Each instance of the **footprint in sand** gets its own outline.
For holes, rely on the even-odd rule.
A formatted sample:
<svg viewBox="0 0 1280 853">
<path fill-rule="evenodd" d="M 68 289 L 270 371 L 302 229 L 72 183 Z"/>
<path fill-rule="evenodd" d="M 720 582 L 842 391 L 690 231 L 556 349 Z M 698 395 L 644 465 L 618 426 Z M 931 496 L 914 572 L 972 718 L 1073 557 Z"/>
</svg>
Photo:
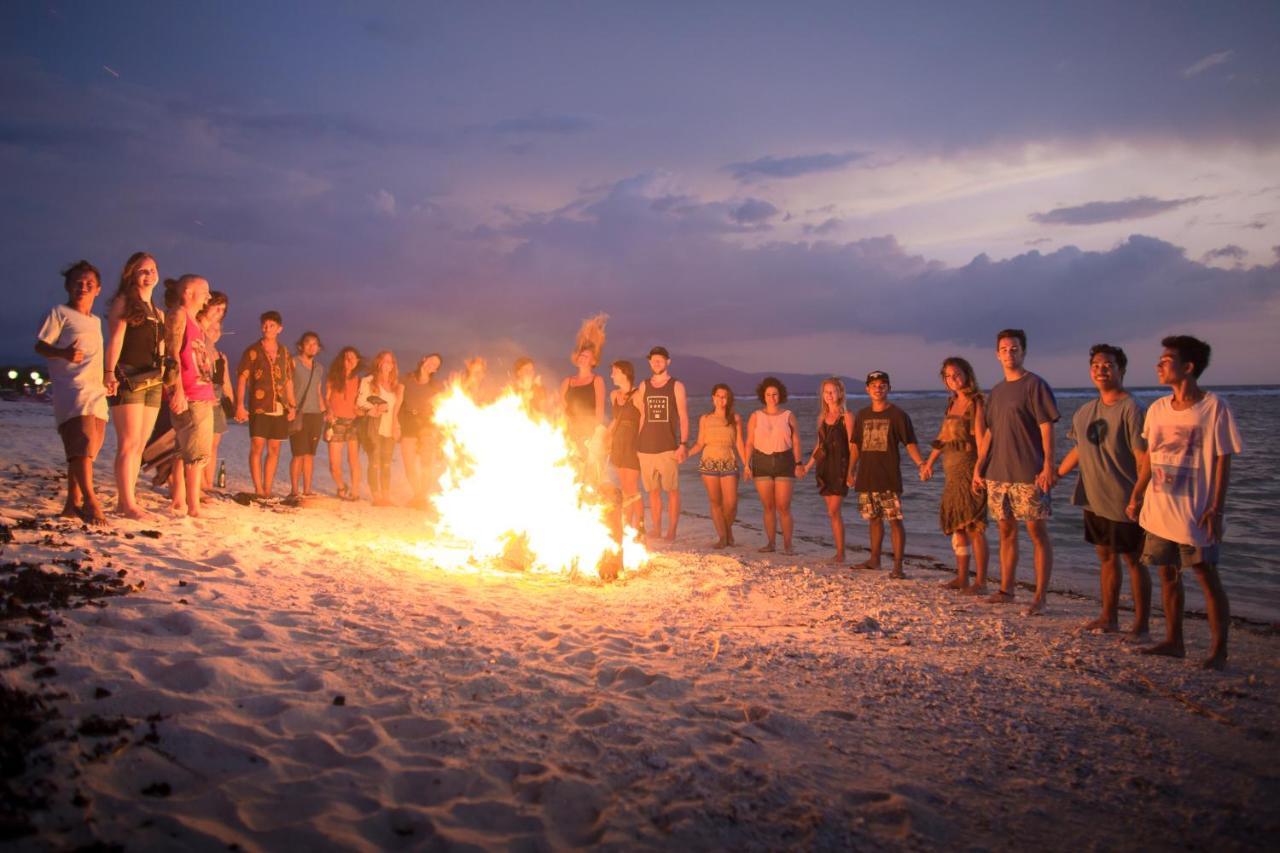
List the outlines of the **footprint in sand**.
<svg viewBox="0 0 1280 853">
<path fill-rule="evenodd" d="M 395 801 L 402 804 L 430 807 L 442 805 L 459 800 L 495 795 L 498 791 L 495 784 L 479 773 L 455 768 L 444 768 L 437 770 L 399 772 L 393 776 L 392 793 Z M 477 825 L 477 829 L 485 829 L 485 825 Z"/>
</svg>

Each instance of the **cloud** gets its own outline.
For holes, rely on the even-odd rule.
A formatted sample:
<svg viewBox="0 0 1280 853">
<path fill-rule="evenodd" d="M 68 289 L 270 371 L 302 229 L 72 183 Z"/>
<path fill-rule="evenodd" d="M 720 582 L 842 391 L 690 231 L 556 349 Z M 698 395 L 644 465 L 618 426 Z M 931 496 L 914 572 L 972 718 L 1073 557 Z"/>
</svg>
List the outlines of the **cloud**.
<svg viewBox="0 0 1280 853">
<path fill-rule="evenodd" d="M 1031 239 L 1024 241 L 1024 245 L 1033 246 L 1040 245 L 1053 242 L 1052 238 L 1046 237 L 1040 237 L 1038 238 Z"/>
<path fill-rule="evenodd" d="M 805 224 L 802 229 L 803 233 L 807 235 L 820 236 L 826 236 L 838 230 L 844 224 L 841 219 L 835 217 L 831 217 L 816 225 L 810 224 Z"/>
<path fill-rule="evenodd" d="M 487 126 L 487 130 L 497 134 L 564 135 L 580 133 L 591 129 L 593 125 L 591 121 L 581 116 L 558 114 L 544 114 L 538 113 L 529 115 L 504 119 Z"/>
<path fill-rule="evenodd" d="M 1262 230 L 1267 227 L 1267 223 L 1262 220 L 1254 220 L 1243 225 L 1243 228 L 1253 230 Z"/>
<path fill-rule="evenodd" d="M 1227 50 L 1208 55 L 1182 70 L 1181 75 L 1185 78 L 1192 78 L 1215 66 L 1228 62 L 1233 56 L 1234 50 Z"/>
<path fill-rule="evenodd" d="M 1232 261 L 1238 264 L 1243 262 L 1248 253 L 1244 248 L 1234 244 L 1227 245 L 1213 249 L 1205 253 L 1202 258 L 1202 263 L 1208 264 L 1214 261 L 1221 260 L 1227 260 Z"/>
<path fill-rule="evenodd" d="M 765 156 L 755 160 L 731 163 L 722 168 L 739 181 L 748 181 L 767 178 L 791 178 L 811 174 L 839 170 L 850 164 L 867 156 L 865 152 L 847 152 L 843 153 L 823 153 L 783 157 Z"/>
<path fill-rule="evenodd" d="M 753 225 L 765 222 L 779 213 L 779 209 L 770 202 L 755 198 L 748 198 L 740 204 L 730 209 L 729 216 L 734 221 L 744 225 Z"/>
<path fill-rule="evenodd" d="M 1149 196 L 1141 196 L 1118 201 L 1094 201 L 1074 206 L 1059 207 L 1044 213 L 1033 213 L 1028 217 L 1033 221 L 1041 224 L 1062 225 L 1088 225 L 1146 218 L 1205 200 L 1208 196 L 1200 196 L 1172 199 L 1160 199 Z"/>
<path fill-rule="evenodd" d="M 386 216 L 393 217 L 397 215 L 397 201 L 394 195 L 386 189 L 380 189 L 371 196 L 371 201 L 375 210 L 380 213 Z"/>
</svg>

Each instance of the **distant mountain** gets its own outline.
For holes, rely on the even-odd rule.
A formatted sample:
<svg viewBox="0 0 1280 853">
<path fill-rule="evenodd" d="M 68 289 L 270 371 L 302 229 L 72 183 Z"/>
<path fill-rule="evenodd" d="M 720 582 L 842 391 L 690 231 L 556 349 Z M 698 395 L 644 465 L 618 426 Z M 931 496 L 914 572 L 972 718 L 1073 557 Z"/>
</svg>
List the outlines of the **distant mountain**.
<svg viewBox="0 0 1280 853">
<path fill-rule="evenodd" d="M 749 398 L 754 396 L 756 385 L 767 376 L 775 376 L 786 386 L 790 395 L 818 396 L 821 383 L 829 374 L 790 373 L 786 372 L 747 372 L 729 367 L 707 358 L 673 352 L 670 373 L 685 384 L 686 390 L 690 395 L 709 396 L 712 386 L 722 382 L 728 384 L 738 398 Z M 637 382 L 649 375 L 646 356 L 628 358 L 637 369 Z M 860 392 L 864 384 L 863 380 L 841 376 L 849 391 Z"/>
</svg>

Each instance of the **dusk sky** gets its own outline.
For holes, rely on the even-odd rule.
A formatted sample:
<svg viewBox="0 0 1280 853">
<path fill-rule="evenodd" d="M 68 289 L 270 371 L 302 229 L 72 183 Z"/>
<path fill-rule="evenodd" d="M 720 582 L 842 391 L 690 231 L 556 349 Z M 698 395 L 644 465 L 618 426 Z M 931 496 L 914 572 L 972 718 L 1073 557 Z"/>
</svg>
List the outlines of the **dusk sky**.
<svg viewBox="0 0 1280 853">
<path fill-rule="evenodd" d="M 1189 331 L 1215 345 L 1207 383 L 1280 382 L 1280 2 L 943 3 L 582 3 L 50 2 L 0 6 L 0 231 L 7 308 L 0 314 L 0 355 L 26 359 L 42 312 L 63 296 L 58 270 L 84 256 L 102 268 L 107 301 L 126 256 L 141 248 L 157 256 L 162 277 L 197 272 L 232 299 L 224 350 L 235 353 L 252 341 L 261 310 L 280 309 L 289 341 L 305 328 L 319 330 L 331 353 L 345 343 L 409 355 L 440 349 L 452 361 L 477 352 L 503 363 L 524 350 L 546 360 L 545 374 L 563 374 L 580 319 L 602 309 L 611 315 L 606 359 L 641 354 L 656 343 L 687 353 L 746 369 L 859 374 L 885 368 L 901 388 L 937 387 L 938 362 L 950 353 L 972 357 L 986 386 L 998 377 L 992 333 L 1007 325 L 1028 330 L 1029 366 L 1058 384 L 1087 385 L 1087 347 L 1106 340 L 1130 350 L 1130 384 L 1150 384 L 1161 335 Z"/>
</svg>

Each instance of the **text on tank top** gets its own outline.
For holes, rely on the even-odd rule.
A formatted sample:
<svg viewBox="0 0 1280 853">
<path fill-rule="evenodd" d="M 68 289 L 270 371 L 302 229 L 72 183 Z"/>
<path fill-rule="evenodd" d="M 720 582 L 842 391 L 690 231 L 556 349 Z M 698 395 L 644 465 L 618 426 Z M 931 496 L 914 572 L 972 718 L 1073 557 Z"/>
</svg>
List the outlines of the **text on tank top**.
<svg viewBox="0 0 1280 853">
<path fill-rule="evenodd" d="M 678 429 L 678 413 L 674 388 L 676 383 L 675 378 L 670 378 L 661 388 L 654 388 L 647 379 L 642 386 L 645 421 L 638 436 L 637 451 L 641 453 L 658 453 L 675 450 L 679 446 Z"/>
</svg>

